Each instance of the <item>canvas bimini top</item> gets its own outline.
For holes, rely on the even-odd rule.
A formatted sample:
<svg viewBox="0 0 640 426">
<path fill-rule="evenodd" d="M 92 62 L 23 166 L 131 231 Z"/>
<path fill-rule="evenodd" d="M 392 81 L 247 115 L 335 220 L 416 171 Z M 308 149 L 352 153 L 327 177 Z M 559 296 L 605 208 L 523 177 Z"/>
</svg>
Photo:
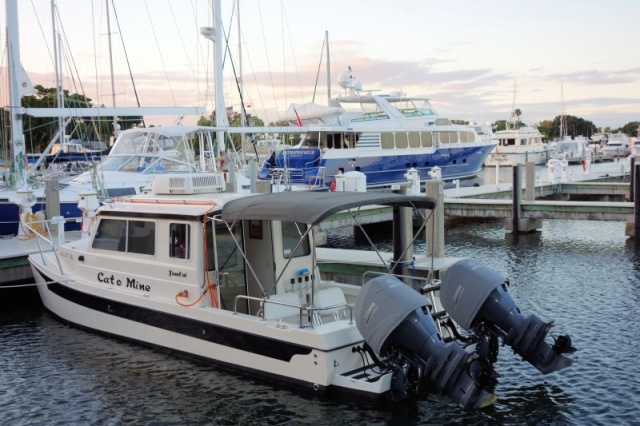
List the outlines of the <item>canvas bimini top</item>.
<svg viewBox="0 0 640 426">
<path fill-rule="evenodd" d="M 374 192 L 324 192 L 302 191 L 291 191 L 281 193 L 263 194 L 235 199 L 225 204 L 222 210 L 222 219 L 228 223 L 237 220 L 265 220 L 290 221 L 312 225 L 316 225 L 329 216 L 338 212 L 370 205 L 381 205 L 393 207 L 408 207 L 433 210 L 437 204 L 434 198 L 423 196 L 411 196 L 394 193 Z"/>
</svg>

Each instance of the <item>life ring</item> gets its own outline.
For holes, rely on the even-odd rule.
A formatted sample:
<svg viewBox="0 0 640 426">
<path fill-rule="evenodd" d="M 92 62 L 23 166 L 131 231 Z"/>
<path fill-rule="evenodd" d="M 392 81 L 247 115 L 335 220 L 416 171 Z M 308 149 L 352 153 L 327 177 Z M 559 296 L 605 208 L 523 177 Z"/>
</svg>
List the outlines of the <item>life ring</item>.
<svg viewBox="0 0 640 426">
<path fill-rule="evenodd" d="M 333 192 L 335 191 L 336 187 L 336 179 L 332 180 L 332 181 L 330 185 L 330 191 Z"/>
</svg>

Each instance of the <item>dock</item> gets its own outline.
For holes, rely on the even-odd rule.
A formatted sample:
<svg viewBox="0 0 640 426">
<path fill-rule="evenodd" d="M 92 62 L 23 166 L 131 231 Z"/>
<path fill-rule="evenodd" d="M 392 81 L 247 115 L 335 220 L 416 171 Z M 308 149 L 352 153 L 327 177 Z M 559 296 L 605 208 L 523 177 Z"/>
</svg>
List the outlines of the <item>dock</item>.
<svg viewBox="0 0 640 426">
<path fill-rule="evenodd" d="M 444 189 L 444 182 L 437 180 L 426 181 L 425 194 L 437 199 L 438 205 L 434 219 L 435 227 L 427 229 L 427 241 L 435 241 L 428 248 L 426 256 L 435 255 L 437 260 L 436 270 L 445 269 L 450 260 L 444 259 L 444 217 L 504 218 L 505 230 L 513 232 L 531 232 L 541 228 L 541 219 L 601 220 L 626 221 L 625 234 L 630 237 L 638 237 L 636 217 L 640 217 L 640 195 L 633 196 L 640 188 L 640 162 L 637 166 L 639 173 L 626 173 L 622 170 L 618 173 L 584 175 L 568 181 L 552 182 L 542 182 L 534 173 L 533 164 L 526 164 L 526 179 L 522 179 L 523 165 L 513 166 L 513 182 Z M 12 237 L 0 239 L 0 286 L 13 282 L 31 279 L 31 272 L 27 256 L 39 251 L 36 239 Z M 392 209 L 379 207 L 359 211 L 358 220 L 362 225 L 373 224 L 390 221 L 392 217 Z M 326 219 L 315 231 L 319 236 L 331 229 L 352 225 L 351 213 L 339 212 Z M 371 256 L 371 254 L 356 254 L 356 250 L 344 254 L 322 248 L 327 261 L 336 256 L 335 265 L 340 264 L 339 259 L 348 256 L 350 262 L 358 263 L 358 256 Z M 415 271 L 429 271 L 426 259 L 416 260 Z M 341 274 L 340 267 L 325 265 L 326 272 Z M 410 185 L 405 184 L 396 189 L 408 193 Z M 362 264 L 370 266 L 372 260 L 363 258 Z M 638 181 L 634 185 L 630 178 Z M 70 235 L 73 240 L 79 237 Z"/>
</svg>

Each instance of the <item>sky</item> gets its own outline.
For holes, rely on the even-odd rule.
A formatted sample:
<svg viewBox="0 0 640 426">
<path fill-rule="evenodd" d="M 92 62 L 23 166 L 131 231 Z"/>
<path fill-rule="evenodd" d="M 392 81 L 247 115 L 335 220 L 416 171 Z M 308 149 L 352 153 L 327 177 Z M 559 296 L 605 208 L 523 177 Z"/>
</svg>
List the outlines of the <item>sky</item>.
<svg viewBox="0 0 640 426">
<path fill-rule="evenodd" d="M 519 2 L 496 0 L 471 1 L 391 0 L 240 0 L 240 32 L 235 14 L 236 4 L 233 0 L 221 0 L 221 17 L 229 42 L 223 73 L 225 104 L 238 112 L 241 105 L 236 77 L 242 67 L 242 92 L 249 112 L 268 123 L 283 118 L 289 104 L 312 102 L 328 104 L 327 59 L 324 48 L 325 32 L 329 38 L 331 96 L 338 96 L 342 91 L 335 79 L 349 67 L 365 89 L 386 93 L 401 91 L 411 96 L 428 97 L 439 114 L 449 118 L 483 123 L 508 119 L 514 106 L 522 111 L 521 120 L 532 125 L 564 113 L 591 121 L 597 126 L 615 129 L 633 121 L 640 121 L 640 60 L 637 43 L 640 38 L 640 1 L 634 0 L 593 1 L 549 0 Z M 210 2 L 203 0 L 108 0 L 115 10 L 110 16 L 116 106 L 136 106 L 132 78 L 141 106 L 203 106 L 210 114 L 213 108 L 213 43 L 199 35 L 199 27 L 213 25 Z M 83 93 L 97 104 L 114 105 L 108 48 L 105 0 L 56 0 L 63 50 L 63 87 L 74 93 Z M 33 83 L 55 88 L 52 46 L 51 4 L 50 0 L 18 0 L 22 65 Z M 176 117 L 150 117 L 146 124 L 174 124 Z M 186 116 L 182 123 L 194 125 L 198 117 Z M 8 98 L 4 84 L 0 96 L 3 106 Z M 1 26 L 6 27 L 4 4 L 0 13 Z M 3 46 L 2 59 L 6 63 L 6 50 Z M 2 47 L 6 38 L 3 30 Z"/>
</svg>

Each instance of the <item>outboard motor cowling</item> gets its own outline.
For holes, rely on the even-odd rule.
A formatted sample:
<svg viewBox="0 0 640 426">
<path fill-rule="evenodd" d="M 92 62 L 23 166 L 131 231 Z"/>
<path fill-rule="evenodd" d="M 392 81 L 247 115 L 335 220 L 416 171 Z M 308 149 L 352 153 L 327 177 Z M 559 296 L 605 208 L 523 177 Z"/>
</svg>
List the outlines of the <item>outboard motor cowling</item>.
<svg viewBox="0 0 640 426">
<path fill-rule="evenodd" d="M 501 331 L 505 342 L 518 354 L 545 375 L 570 366 L 574 361 L 561 354 L 575 351 L 568 336 L 559 336 L 553 345 L 546 342 L 545 338 L 554 322 L 544 322 L 535 315 L 523 316 L 507 289 L 508 282 L 505 278 L 483 265 L 471 260 L 464 259 L 449 267 L 442 277 L 440 295 L 441 303 L 453 320 L 465 330 L 472 331 L 483 324 L 493 325 Z"/>
<path fill-rule="evenodd" d="M 404 377 L 401 371 L 412 369 L 419 372 L 420 378 L 426 378 L 440 390 L 465 409 L 482 407 L 493 403 L 495 396 L 488 391 L 490 383 L 484 378 L 493 377 L 492 373 L 485 370 L 475 357 L 461 346 L 454 342 L 445 343 L 440 334 L 430 313 L 431 303 L 422 295 L 391 275 L 385 275 L 369 280 L 362 288 L 356 301 L 356 326 L 376 356 L 384 359 L 396 368 L 395 381 L 399 376 Z M 395 386 L 401 389 L 404 383 Z M 417 357 L 419 361 L 413 362 Z"/>
</svg>

